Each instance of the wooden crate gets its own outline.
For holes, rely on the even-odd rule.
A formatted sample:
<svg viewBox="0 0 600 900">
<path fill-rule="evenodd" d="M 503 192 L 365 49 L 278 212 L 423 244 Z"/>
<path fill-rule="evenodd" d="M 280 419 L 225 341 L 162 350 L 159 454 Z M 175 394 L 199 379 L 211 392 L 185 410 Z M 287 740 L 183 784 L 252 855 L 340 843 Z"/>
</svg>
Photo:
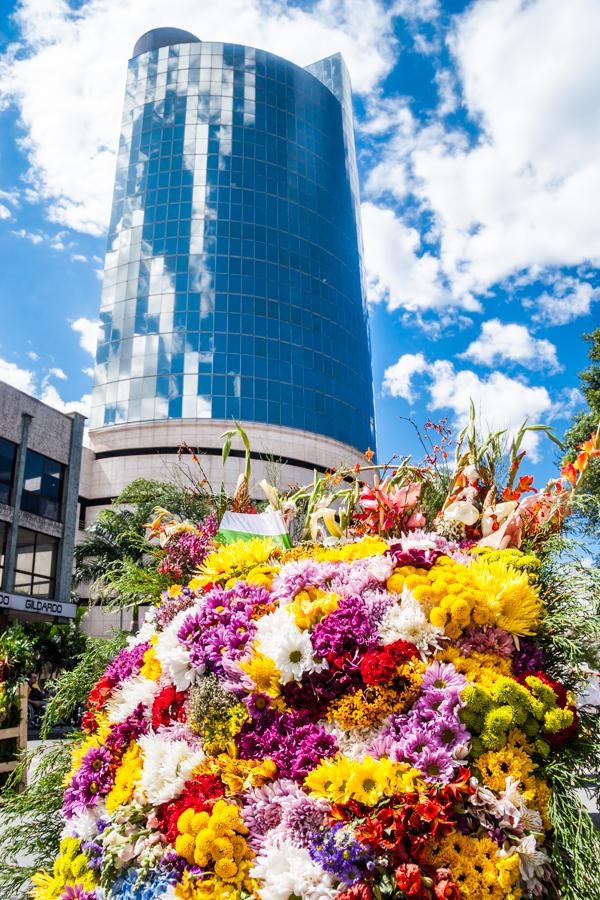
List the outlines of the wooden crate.
<svg viewBox="0 0 600 900">
<path fill-rule="evenodd" d="M 0 728 L 0 742 L 17 738 L 17 745 L 15 759 L 7 762 L 0 762 L 0 773 L 7 773 L 13 771 L 18 764 L 19 753 L 27 748 L 28 718 L 28 709 L 27 705 L 28 697 L 28 688 L 27 684 L 22 684 L 19 689 L 20 713 L 20 721 L 18 725 L 10 728 Z"/>
</svg>

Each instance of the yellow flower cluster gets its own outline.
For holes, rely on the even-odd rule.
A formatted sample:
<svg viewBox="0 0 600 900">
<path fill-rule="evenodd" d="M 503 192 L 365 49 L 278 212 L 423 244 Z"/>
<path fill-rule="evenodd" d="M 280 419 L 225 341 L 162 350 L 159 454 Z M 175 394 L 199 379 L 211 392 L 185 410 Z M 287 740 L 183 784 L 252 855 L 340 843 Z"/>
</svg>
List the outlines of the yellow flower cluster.
<svg viewBox="0 0 600 900">
<path fill-rule="evenodd" d="M 516 886 L 519 879 L 519 857 L 517 853 L 506 856 L 498 856 L 498 846 L 489 836 L 475 837 L 463 835 L 456 830 L 442 837 L 438 836 L 429 840 L 426 855 L 427 861 L 437 868 L 448 868 L 459 888 L 461 898 L 480 900 L 491 898 L 495 900 L 518 900 L 521 896 L 521 891 Z"/>
<path fill-rule="evenodd" d="M 268 538 L 256 538 L 248 541 L 240 540 L 220 547 L 209 554 L 199 570 L 199 575 L 192 580 L 189 585 L 190 589 L 197 590 L 212 582 L 224 582 L 233 577 L 238 576 L 266 563 L 274 555 L 278 555 L 280 551 L 272 540 Z"/>
<path fill-rule="evenodd" d="M 416 700 L 422 679 L 425 666 L 420 660 L 412 659 L 398 667 L 398 684 L 369 686 L 343 696 L 331 703 L 327 711 L 327 720 L 337 722 L 343 729 L 369 728 L 377 725 L 392 712 L 399 713 L 408 708 Z"/>
<path fill-rule="evenodd" d="M 388 551 L 389 545 L 382 538 L 375 536 L 366 536 L 361 540 L 341 546 L 319 549 L 310 556 L 319 561 L 329 561 L 333 562 L 340 561 L 349 562 L 354 560 L 377 555 L 382 555 Z"/>
<path fill-rule="evenodd" d="M 107 812 L 112 813 L 120 806 L 128 805 L 133 797 L 135 789 L 141 776 L 143 760 L 141 749 L 136 742 L 132 741 L 121 759 L 121 763 L 116 772 L 114 783 L 106 798 Z"/>
<path fill-rule="evenodd" d="M 309 788 L 312 796 L 326 799 L 333 803 L 347 803 L 353 800 L 368 806 L 375 806 L 384 798 L 394 794 L 412 792 L 424 787 L 419 771 L 403 763 L 394 763 L 385 757 L 377 760 L 367 754 L 361 762 L 342 756 L 322 761 L 305 779 L 304 785 Z"/>
<path fill-rule="evenodd" d="M 336 609 L 339 603 L 339 598 L 336 594 L 328 593 L 314 587 L 310 587 L 297 593 L 288 610 L 293 617 L 297 626 L 302 630 L 308 630 Z"/>
<path fill-rule="evenodd" d="M 81 843 L 77 838 L 66 837 L 61 840 L 59 848 L 59 854 L 54 862 L 52 874 L 42 871 L 35 874 L 32 879 L 34 885 L 31 896 L 35 900 L 56 900 L 68 886 L 74 887 L 79 886 L 84 890 L 91 891 L 98 884 L 93 870 L 89 866 L 89 861 L 86 855 L 81 852 Z"/>
<path fill-rule="evenodd" d="M 140 674 L 147 679 L 152 681 L 156 681 L 161 677 L 162 671 L 161 663 L 156 655 L 154 647 L 158 638 L 154 634 L 150 640 L 151 645 L 145 653 L 143 660 L 143 664 L 140 670 Z"/>
<path fill-rule="evenodd" d="M 429 570 L 406 566 L 396 569 L 387 582 L 388 591 L 400 593 L 406 586 L 423 607 L 433 625 L 444 629 L 447 636 L 456 640 L 468 626 L 498 626 L 515 635 L 533 635 L 541 619 L 542 605 L 537 590 L 531 583 L 527 572 L 518 570 L 502 559 L 494 559 L 484 555 L 466 566 L 446 556 L 440 556 Z"/>
<path fill-rule="evenodd" d="M 472 651 L 469 656 L 463 656 L 459 648 L 450 646 L 436 654 L 435 658 L 440 661 L 453 664 L 457 671 L 462 674 L 471 682 L 479 685 L 487 689 L 491 689 L 499 678 L 510 676 L 512 669 L 512 663 L 510 659 L 500 657 L 494 654 L 477 651 Z"/>
<path fill-rule="evenodd" d="M 178 854 L 184 858 L 189 864 L 204 867 L 212 867 L 216 876 L 229 884 L 240 885 L 248 876 L 250 860 L 254 857 L 243 836 L 249 833 L 242 820 L 238 807 L 219 799 L 213 807 L 211 812 L 197 812 L 192 808 L 185 810 L 178 819 L 177 826 L 180 833 L 176 839 L 175 847 Z"/>
<path fill-rule="evenodd" d="M 225 881 L 217 877 L 206 877 L 204 873 L 200 875 L 193 875 L 186 871 L 181 882 L 175 886 L 175 897 L 179 900 L 240 900 L 242 893 L 245 898 L 259 896 L 256 882 L 248 879 L 244 882 L 243 888 Z"/>
<path fill-rule="evenodd" d="M 208 757 L 192 771 L 194 776 L 202 774 L 212 774 L 221 780 L 230 793 L 239 793 L 253 787 L 260 787 L 274 779 L 277 773 L 277 765 L 269 758 L 259 760 L 235 758 L 226 753 L 212 757 Z"/>
</svg>

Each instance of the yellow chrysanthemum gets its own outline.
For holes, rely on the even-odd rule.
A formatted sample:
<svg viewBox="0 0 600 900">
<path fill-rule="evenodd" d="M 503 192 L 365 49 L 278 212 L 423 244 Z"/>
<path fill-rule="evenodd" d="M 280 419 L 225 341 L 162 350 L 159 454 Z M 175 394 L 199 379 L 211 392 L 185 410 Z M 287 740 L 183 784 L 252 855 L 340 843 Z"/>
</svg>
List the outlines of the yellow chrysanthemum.
<svg viewBox="0 0 600 900">
<path fill-rule="evenodd" d="M 319 561 L 350 561 L 371 556 L 382 555 L 387 552 L 389 548 L 387 542 L 381 538 L 374 536 L 368 536 L 360 540 L 352 543 L 337 547 L 317 550 L 312 556 Z"/>
<path fill-rule="evenodd" d="M 297 626 L 302 630 L 307 630 L 320 621 L 336 609 L 339 603 L 339 597 L 333 593 L 328 593 L 314 587 L 310 587 L 297 593 L 289 609 Z"/>
<path fill-rule="evenodd" d="M 250 658 L 239 663 L 240 668 L 251 678 L 258 691 L 274 698 L 279 697 L 281 693 L 281 686 L 280 681 L 281 673 L 274 661 L 260 652 L 256 651 Z"/>
<path fill-rule="evenodd" d="M 132 800 L 135 788 L 140 779 L 143 761 L 141 749 L 136 742 L 132 742 L 123 755 L 121 763 L 116 772 L 114 783 L 106 798 L 106 804 L 108 812 L 112 812 L 122 805 L 129 804 Z"/>
<path fill-rule="evenodd" d="M 543 608 L 537 589 L 532 585 L 526 572 L 518 570 L 501 559 L 489 560 L 485 556 L 474 561 L 470 568 L 477 585 L 486 595 L 490 604 L 494 604 L 497 609 L 495 624 L 516 635 L 523 636 L 534 635 L 541 620 Z"/>
<path fill-rule="evenodd" d="M 162 669 L 161 664 L 155 652 L 154 646 L 150 646 L 146 651 L 143 658 L 143 664 L 140 670 L 141 675 L 151 681 L 157 681 L 160 677 L 162 673 Z"/>
<path fill-rule="evenodd" d="M 189 585 L 192 590 L 196 590 L 212 582 L 222 582 L 232 577 L 251 570 L 258 566 L 265 564 L 274 553 L 279 552 L 275 543 L 269 538 L 255 538 L 248 541 L 241 540 L 222 546 L 210 553 L 199 570 L 199 575 L 192 580 Z"/>
</svg>

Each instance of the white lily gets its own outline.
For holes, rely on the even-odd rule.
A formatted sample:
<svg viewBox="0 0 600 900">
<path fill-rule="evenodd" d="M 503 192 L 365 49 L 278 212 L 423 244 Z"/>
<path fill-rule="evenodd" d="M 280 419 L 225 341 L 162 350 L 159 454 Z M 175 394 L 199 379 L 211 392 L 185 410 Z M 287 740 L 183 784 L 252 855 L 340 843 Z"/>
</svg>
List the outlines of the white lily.
<svg viewBox="0 0 600 900">
<path fill-rule="evenodd" d="M 479 520 L 480 514 L 478 509 L 472 503 L 462 500 L 457 500 L 450 504 L 444 511 L 444 518 L 454 521 L 460 522 L 467 526 L 472 526 Z"/>
</svg>

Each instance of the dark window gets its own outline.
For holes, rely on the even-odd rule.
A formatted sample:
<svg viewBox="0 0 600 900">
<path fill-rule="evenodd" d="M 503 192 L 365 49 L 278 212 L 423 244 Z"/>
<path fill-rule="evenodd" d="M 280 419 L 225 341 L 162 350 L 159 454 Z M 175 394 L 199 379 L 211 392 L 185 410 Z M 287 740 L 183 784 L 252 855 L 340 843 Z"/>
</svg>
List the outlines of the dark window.
<svg viewBox="0 0 600 900">
<path fill-rule="evenodd" d="M 21 509 L 53 520 L 59 520 L 61 512 L 61 502 L 64 474 L 64 465 L 28 449 L 26 457 L 24 482 L 21 503 Z"/>
<path fill-rule="evenodd" d="M 2 582 L 5 560 L 6 543 L 8 531 L 8 526 L 6 523 L 0 522 L 0 583 Z"/>
<path fill-rule="evenodd" d="M 16 453 L 16 444 L 3 438 L 0 438 L 0 502 L 7 504 L 10 502 L 10 498 L 14 469 L 14 464 Z"/>
<path fill-rule="evenodd" d="M 55 588 L 56 565 L 58 549 L 58 542 L 56 538 L 26 529 L 19 528 L 17 540 L 17 551 L 15 571 L 15 592 L 40 597 L 53 597 Z"/>
</svg>

